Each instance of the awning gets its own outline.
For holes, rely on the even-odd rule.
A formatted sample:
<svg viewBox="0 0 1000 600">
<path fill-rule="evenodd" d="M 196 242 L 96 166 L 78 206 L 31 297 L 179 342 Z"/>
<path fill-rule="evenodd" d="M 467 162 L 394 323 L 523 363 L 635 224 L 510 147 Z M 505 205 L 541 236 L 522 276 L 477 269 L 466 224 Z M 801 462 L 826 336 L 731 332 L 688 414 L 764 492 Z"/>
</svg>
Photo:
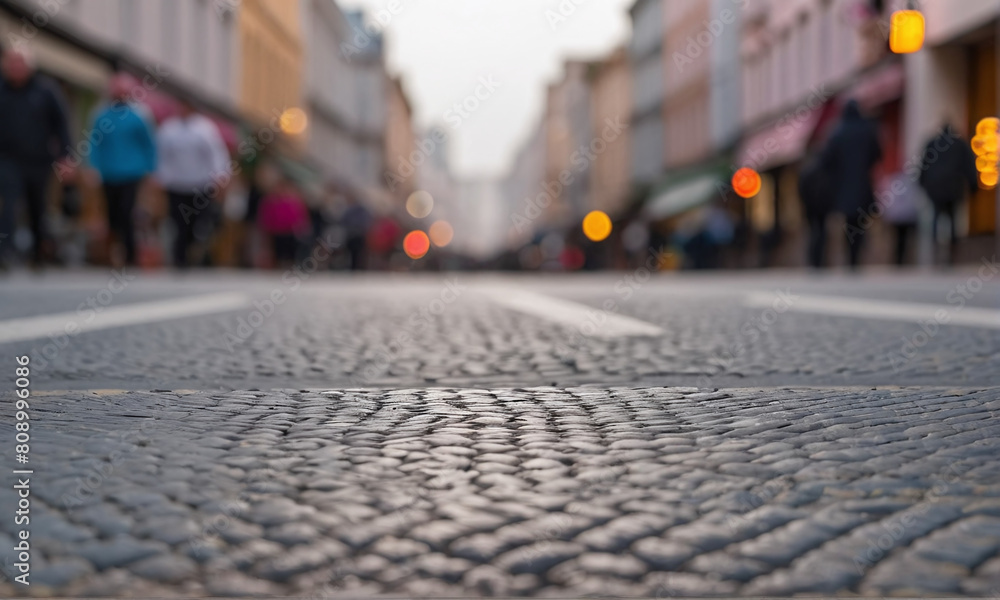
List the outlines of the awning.
<svg viewBox="0 0 1000 600">
<path fill-rule="evenodd" d="M 668 187 L 653 197 L 643 210 L 644 217 L 654 220 L 664 219 L 679 214 L 708 202 L 724 188 L 718 175 L 714 173 L 697 176 L 672 186 Z"/>
<path fill-rule="evenodd" d="M 891 101 L 901 98 L 904 90 L 905 80 L 904 68 L 902 62 L 892 61 L 875 68 L 861 76 L 860 80 L 843 95 L 847 98 L 856 99 L 864 110 L 870 110 Z"/>
<path fill-rule="evenodd" d="M 78 86 L 100 93 L 106 89 L 111 73 L 108 63 L 99 59 L 44 31 L 38 31 L 29 40 L 36 57 L 38 66 L 42 71 Z M 24 39 L 25 26 L 23 22 L 6 13 L 0 13 L 0 34 L 5 42 Z"/>
<path fill-rule="evenodd" d="M 739 167 L 750 167 L 758 171 L 764 171 L 774 167 L 792 163 L 803 157 L 808 143 L 823 111 L 823 105 L 814 108 L 802 107 L 762 130 L 748 137 L 741 146 L 737 155 Z"/>
</svg>

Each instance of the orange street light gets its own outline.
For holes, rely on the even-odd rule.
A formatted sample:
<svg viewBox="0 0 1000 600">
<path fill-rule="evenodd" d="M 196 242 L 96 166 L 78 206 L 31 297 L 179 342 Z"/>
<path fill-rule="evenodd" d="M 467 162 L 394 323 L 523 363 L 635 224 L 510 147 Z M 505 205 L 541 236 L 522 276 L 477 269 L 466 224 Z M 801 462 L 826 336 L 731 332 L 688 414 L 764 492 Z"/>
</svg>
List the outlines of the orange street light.
<svg viewBox="0 0 1000 600">
<path fill-rule="evenodd" d="M 583 231 L 586 237 L 592 241 L 597 242 L 605 240 L 611 233 L 613 228 L 612 221 L 608 215 L 601 211 L 597 210 L 589 213 L 585 216 L 582 225 Z"/>
<path fill-rule="evenodd" d="M 303 109 L 295 107 L 284 110 L 279 118 L 279 125 L 283 133 L 290 135 L 297 135 L 302 133 L 306 130 L 308 123 L 308 117 Z"/>
<path fill-rule="evenodd" d="M 404 250 L 408 257 L 415 260 L 421 258 L 426 255 L 430 248 L 430 240 L 425 232 L 418 230 L 414 230 L 407 234 L 404 239 L 403 246 Z"/>
<path fill-rule="evenodd" d="M 913 53 L 919 51 L 923 46 L 925 34 L 925 20 L 923 14 L 916 10 L 901 10 L 893 13 L 890 22 L 890 48 L 894 53 L 901 54 Z"/>
<path fill-rule="evenodd" d="M 747 199 L 754 197 L 760 192 L 762 185 L 762 181 L 760 175 L 754 170 L 747 167 L 743 167 L 736 171 L 733 176 L 731 181 L 733 189 L 738 196 Z"/>
</svg>

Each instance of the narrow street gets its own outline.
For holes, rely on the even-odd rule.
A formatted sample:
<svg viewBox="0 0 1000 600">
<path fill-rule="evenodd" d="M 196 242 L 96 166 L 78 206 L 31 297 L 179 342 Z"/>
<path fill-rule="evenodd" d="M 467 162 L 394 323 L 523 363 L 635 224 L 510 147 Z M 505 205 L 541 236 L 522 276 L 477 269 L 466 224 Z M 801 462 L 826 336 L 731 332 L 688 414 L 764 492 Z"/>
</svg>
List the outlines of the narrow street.
<svg viewBox="0 0 1000 600">
<path fill-rule="evenodd" d="M 1000 588 L 1000 467 L 997 463 L 1000 399 L 1000 280 L 986 264 L 942 274 L 811 275 L 791 272 L 661 276 L 642 272 L 536 277 L 481 274 L 333 276 L 321 273 L 144 275 L 102 272 L 9 277 L 0 291 L 0 345 L 13 383 L 17 356 L 30 356 L 30 459 L 16 464 L 13 441 L 1 453 L 9 469 L 31 469 L 31 587 L 4 585 L 3 594 L 109 595 L 498 596 L 702 596 L 827 594 L 995 596 Z M 0 536 L 7 580 L 17 575 L 15 519 L 3 517 Z M 2 405 L 4 439 L 14 440 L 15 403 Z M 0 503 L 13 515 L 18 490 L 6 485 Z"/>
</svg>

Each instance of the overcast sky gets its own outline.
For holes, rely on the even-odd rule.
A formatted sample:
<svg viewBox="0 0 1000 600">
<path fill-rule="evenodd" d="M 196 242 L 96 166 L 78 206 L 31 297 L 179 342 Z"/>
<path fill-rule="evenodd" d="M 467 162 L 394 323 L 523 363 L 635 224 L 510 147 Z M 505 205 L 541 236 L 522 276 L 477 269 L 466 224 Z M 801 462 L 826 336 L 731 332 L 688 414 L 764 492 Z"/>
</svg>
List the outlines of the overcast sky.
<svg viewBox="0 0 1000 600">
<path fill-rule="evenodd" d="M 564 58 L 595 58 L 603 56 L 627 40 L 630 30 L 627 10 L 634 0 L 400 0 L 401 7 L 385 26 L 389 72 L 401 75 L 413 108 L 417 131 L 437 123 L 443 125 L 453 138 L 449 159 L 454 172 L 461 177 L 495 176 L 504 173 L 518 147 L 538 123 L 546 83 L 558 78 Z M 389 6 L 390 0 L 338 0 L 345 9 L 364 8 L 371 18 Z M 464 102 L 473 107 L 476 90 L 484 98 L 477 109 L 464 115 L 452 109 L 455 104 Z M 498 86 L 491 92 L 479 83 L 491 80 Z"/>
</svg>

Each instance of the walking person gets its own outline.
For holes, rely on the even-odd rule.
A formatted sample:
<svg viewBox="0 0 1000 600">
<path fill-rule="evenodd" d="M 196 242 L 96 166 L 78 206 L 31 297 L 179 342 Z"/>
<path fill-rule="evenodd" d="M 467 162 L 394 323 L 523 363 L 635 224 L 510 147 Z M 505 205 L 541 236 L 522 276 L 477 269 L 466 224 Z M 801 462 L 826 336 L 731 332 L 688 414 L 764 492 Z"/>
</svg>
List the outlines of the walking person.
<svg viewBox="0 0 1000 600">
<path fill-rule="evenodd" d="M 895 235 L 894 261 L 897 266 L 906 265 L 910 242 L 916 232 L 918 219 L 918 196 L 919 190 L 917 182 L 903 173 L 896 173 L 884 178 L 878 200 L 882 210 L 882 219 L 894 229 Z"/>
<path fill-rule="evenodd" d="M 159 159 L 156 177 L 168 195 L 171 219 L 176 231 L 173 246 L 173 260 L 176 267 L 186 269 L 190 263 L 190 252 L 195 240 L 196 227 L 203 226 L 214 218 L 214 207 L 212 203 L 221 201 L 225 187 L 231 176 L 230 161 L 228 151 L 216 125 L 208 118 L 200 114 L 188 103 L 182 101 L 178 115 L 165 120 L 157 135 L 157 152 Z"/>
<path fill-rule="evenodd" d="M 300 244 L 300 238 L 307 234 L 310 226 L 309 212 L 296 186 L 288 178 L 283 178 L 262 200 L 259 213 L 259 221 L 263 230 L 270 235 L 274 265 L 279 268 L 290 268 L 295 262 Z"/>
<path fill-rule="evenodd" d="M 825 250 L 827 241 L 827 223 L 829 215 L 833 210 L 835 199 L 827 167 L 822 160 L 822 155 L 816 155 L 806 162 L 799 174 L 799 193 L 808 227 L 808 242 L 807 257 L 809 265 L 817 270 L 824 267 Z"/>
<path fill-rule="evenodd" d="M 37 269 L 43 263 L 47 232 L 46 226 L 47 192 L 53 171 L 53 165 L 58 163 L 57 172 L 64 183 L 75 178 L 77 171 L 66 158 L 70 148 L 70 139 L 67 122 L 67 113 L 62 96 L 55 83 L 36 73 L 34 58 L 27 46 L 17 45 L 4 50 L 0 63 L 3 79 L 0 83 L 0 268 L 4 267 L 12 253 L 18 206 L 23 204 L 27 210 L 32 236 L 32 263 Z"/>
<path fill-rule="evenodd" d="M 357 198 L 352 192 L 347 192 L 346 197 L 347 206 L 342 215 L 342 222 L 346 236 L 346 246 L 349 253 L 350 265 L 350 271 L 364 270 L 367 250 L 367 240 L 369 232 L 372 227 L 372 214 Z"/>
<path fill-rule="evenodd" d="M 882 156 L 877 127 L 873 122 L 862 116 L 859 105 L 856 100 L 850 100 L 845 106 L 841 120 L 825 147 L 822 159 L 827 168 L 832 187 L 836 209 L 845 216 L 845 229 L 848 245 L 848 261 L 851 269 L 858 269 L 867 221 L 870 225 L 875 200 L 871 172 Z"/>
<path fill-rule="evenodd" d="M 928 142 L 924 151 L 919 182 L 934 206 L 933 237 L 936 247 L 939 243 L 939 222 L 942 216 L 948 217 L 948 263 L 954 265 L 957 242 L 955 217 L 958 206 L 965 198 L 966 191 L 971 195 L 977 189 L 978 179 L 974 155 L 969 145 L 956 131 L 951 125 L 946 123 L 938 134 Z"/>
<path fill-rule="evenodd" d="M 136 243 L 134 213 L 139 188 L 144 178 L 156 170 L 157 154 L 151 116 L 145 108 L 132 102 L 132 94 L 138 83 L 132 76 L 122 73 L 113 77 L 110 84 L 110 102 L 97 113 L 92 126 L 90 163 L 101 183 L 105 197 L 109 230 L 124 249 L 124 264 L 131 266 L 136 264 Z M 118 267 L 122 261 L 114 257 L 111 261 Z"/>
</svg>

